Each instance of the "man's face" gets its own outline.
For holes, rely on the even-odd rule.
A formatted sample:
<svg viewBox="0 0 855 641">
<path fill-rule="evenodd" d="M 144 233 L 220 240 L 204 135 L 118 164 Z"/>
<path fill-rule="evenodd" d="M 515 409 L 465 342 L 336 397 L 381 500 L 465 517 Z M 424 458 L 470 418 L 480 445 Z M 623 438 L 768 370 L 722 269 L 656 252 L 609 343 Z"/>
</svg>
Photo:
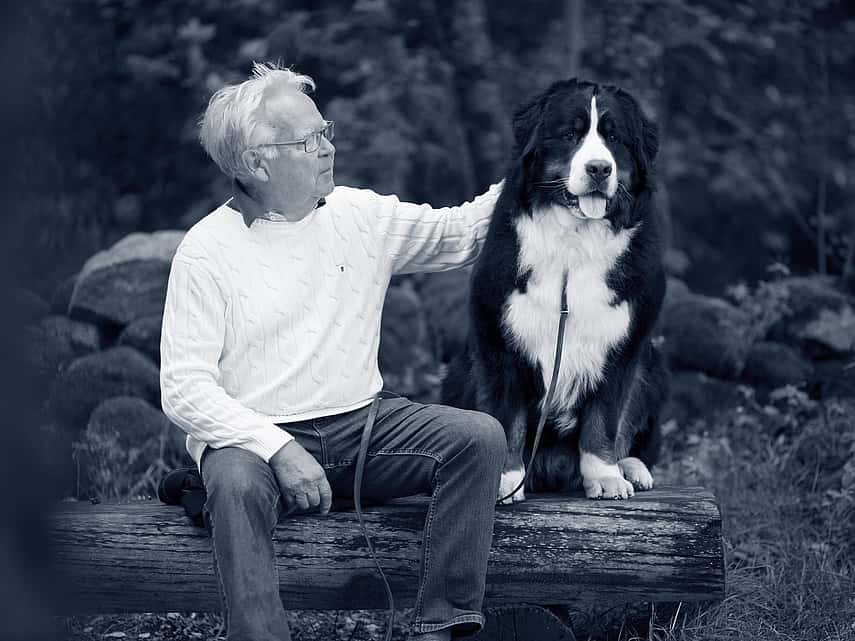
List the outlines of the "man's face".
<svg viewBox="0 0 855 641">
<path fill-rule="evenodd" d="M 327 196 L 334 189 L 333 168 L 335 148 L 329 140 L 322 136 L 318 150 L 308 153 L 301 144 L 277 146 L 279 157 L 266 160 L 269 177 L 268 188 L 276 194 L 276 201 L 296 204 L 306 200 L 316 200 Z M 312 99 L 303 93 L 281 89 L 270 95 L 263 104 L 261 117 L 274 128 L 275 136 L 268 142 L 278 142 L 304 139 L 309 135 L 324 128 L 325 122 Z"/>
</svg>

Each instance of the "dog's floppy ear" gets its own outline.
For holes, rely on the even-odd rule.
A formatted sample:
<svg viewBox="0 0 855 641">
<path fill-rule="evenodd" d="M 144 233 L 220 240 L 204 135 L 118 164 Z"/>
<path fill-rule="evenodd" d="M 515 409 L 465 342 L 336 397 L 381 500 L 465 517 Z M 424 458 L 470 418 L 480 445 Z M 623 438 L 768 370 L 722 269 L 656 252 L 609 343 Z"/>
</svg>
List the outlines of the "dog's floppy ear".
<svg viewBox="0 0 855 641">
<path fill-rule="evenodd" d="M 515 156 L 525 162 L 536 147 L 544 108 L 548 95 L 544 94 L 527 103 L 517 110 L 513 118 L 513 127 L 515 139 Z"/>
<path fill-rule="evenodd" d="M 636 129 L 640 132 L 640 143 L 638 150 L 645 169 L 651 168 L 659 150 L 658 127 L 652 120 L 645 116 L 638 103 L 632 95 L 622 89 L 617 89 L 617 96 L 632 119 Z"/>
<path fill-rule="evenodd" d="M 648 165 L 652 165 L 658 153 L 659 147 L 658 131 L 659 131 L 658 125 L 653 121 L 645 116 L 641 111 L 640 114 L 642 126 L 642 143 L 644 152 L 647 159 Z"/>
</svg>

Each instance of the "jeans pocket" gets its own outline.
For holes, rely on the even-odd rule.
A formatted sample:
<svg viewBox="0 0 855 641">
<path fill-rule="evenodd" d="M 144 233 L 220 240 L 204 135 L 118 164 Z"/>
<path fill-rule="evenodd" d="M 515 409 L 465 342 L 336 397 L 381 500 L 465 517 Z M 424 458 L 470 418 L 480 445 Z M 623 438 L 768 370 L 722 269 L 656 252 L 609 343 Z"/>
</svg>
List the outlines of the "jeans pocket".
<svg viewBox="0 0 855 641">
<path fill-rule="evenodd" d="M 308 420 L 289 423 L 276 424 L 282 429 L 288 433 L 324 467 L 327 463 L 326 449 L 323 436 L 314 426 L 314 421 Z"/>
</svg>

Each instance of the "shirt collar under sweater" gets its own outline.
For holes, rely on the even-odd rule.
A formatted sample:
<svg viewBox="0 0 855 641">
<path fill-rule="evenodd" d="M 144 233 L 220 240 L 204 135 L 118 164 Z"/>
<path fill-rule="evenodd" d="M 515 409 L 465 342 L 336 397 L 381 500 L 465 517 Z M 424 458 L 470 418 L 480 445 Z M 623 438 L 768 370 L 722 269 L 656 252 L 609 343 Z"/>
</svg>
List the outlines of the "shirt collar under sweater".
<svg viewBox="0 0 855 641">
<path fill-rule="evenodd" d="M 226 204 L 232 208 L 239 212 L 242 216 L 245 223 L 248 229 L 256 219 L 267 220 L 281 222 L 294 222 L 289 220 L 281 214 L 267 210 L 255 199 L 248 193 L 243 185 L 235 178 L 232 183 L 233 198 Z M 325 205 L 325 199 L 321 198 L 318 202 L 315 209 Z"/>
</svg>

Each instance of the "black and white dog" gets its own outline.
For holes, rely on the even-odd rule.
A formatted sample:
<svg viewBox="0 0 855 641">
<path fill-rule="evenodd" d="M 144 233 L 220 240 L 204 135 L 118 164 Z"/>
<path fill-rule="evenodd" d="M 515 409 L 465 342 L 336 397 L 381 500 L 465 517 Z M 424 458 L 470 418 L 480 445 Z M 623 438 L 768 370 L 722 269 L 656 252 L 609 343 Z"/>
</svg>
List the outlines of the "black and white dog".
<svg viewBox="0 0 855 641">
<path fill-rule="evenodd" d="M 656 126 L 644 116 L 635 100 L 622 89 L 573 80 L 559 82 L 514 115 L 515 142 L 511 165 L 471 282 L 470 325 L 465 352 L 454 360 L 443 385 L 443 403 L 484 411 L 499 419 L 507 434 L 509 451 L 499 495 L 506 496 L 522 481 L 538 418 L 545 410 L 549 419 L 525 486 L 530 491 L 583 489 L 589 498 L 627 498 L 654 485 L 648 468 L 657 458 L 659 436 L 658 413 L 667 392 L 667 371 L 650 338 L 662 301 L 665 283 L 652 201 L 651 169 L 658 147 Z M 550 407 L 543 407 L 553 371 L 564 277 L 569 310 L 556 389 Z M 507 502 L 523 501 L 523 488 Z"/>
</svg>

